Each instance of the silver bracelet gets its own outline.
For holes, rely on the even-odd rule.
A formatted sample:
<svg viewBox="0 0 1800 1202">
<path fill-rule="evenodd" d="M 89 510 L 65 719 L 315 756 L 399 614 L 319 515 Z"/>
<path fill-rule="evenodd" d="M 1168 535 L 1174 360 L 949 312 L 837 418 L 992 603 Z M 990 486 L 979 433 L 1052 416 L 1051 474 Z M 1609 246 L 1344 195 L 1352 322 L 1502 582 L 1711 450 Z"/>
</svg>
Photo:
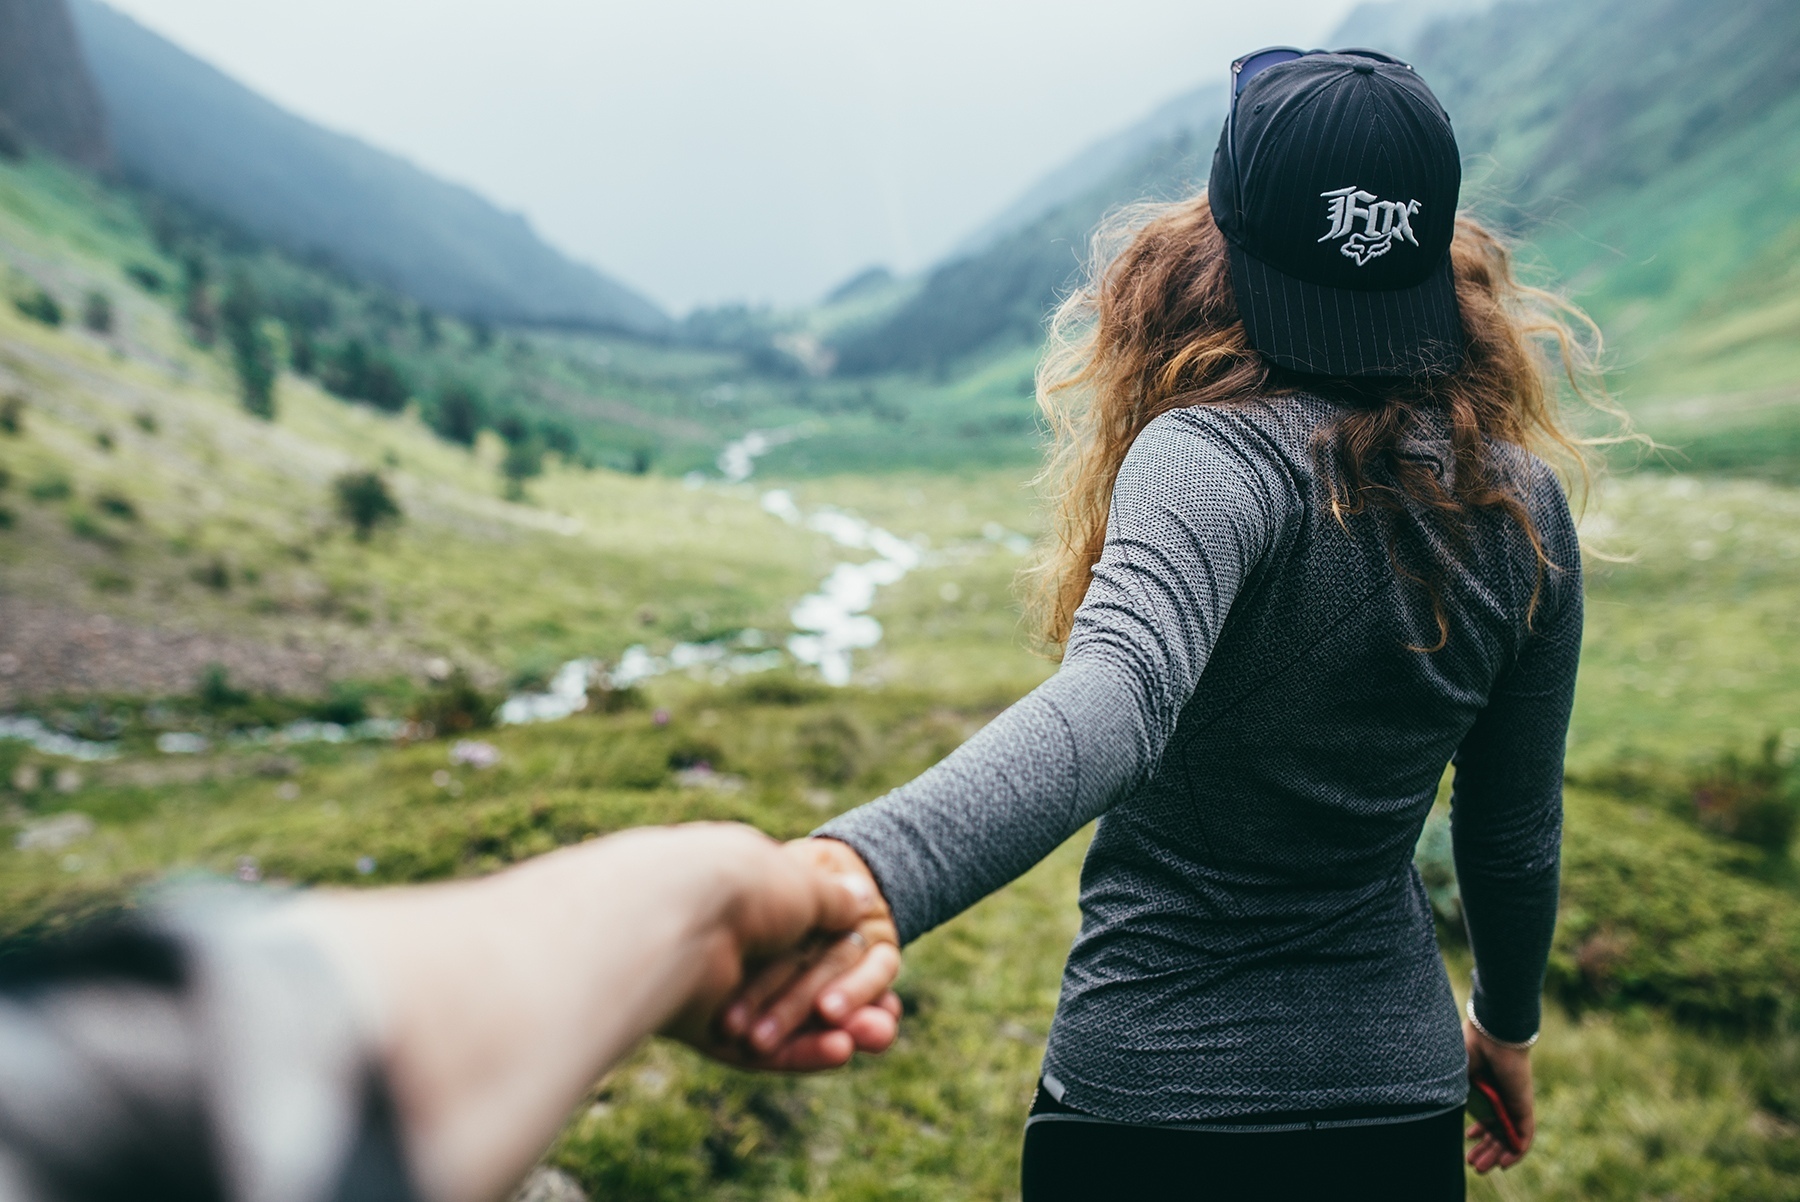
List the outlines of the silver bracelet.
<svg viewBox="0 0 1800 1202">
<path fill-rule="evenodd" d="M 1525 1041 L 1511 1041 L 1500 1039 L 1487 1030 L 1477 1017 L 1472 995 L 1465 1005 L 1465 1012 L 1470 1022 L 1478 1033 L 1487 1041 L 1501 1048 L 1517 1051 L 1529 1050 L 1538 1040 L 1541 1032 L 1535 1032 Z"/>
</svg>

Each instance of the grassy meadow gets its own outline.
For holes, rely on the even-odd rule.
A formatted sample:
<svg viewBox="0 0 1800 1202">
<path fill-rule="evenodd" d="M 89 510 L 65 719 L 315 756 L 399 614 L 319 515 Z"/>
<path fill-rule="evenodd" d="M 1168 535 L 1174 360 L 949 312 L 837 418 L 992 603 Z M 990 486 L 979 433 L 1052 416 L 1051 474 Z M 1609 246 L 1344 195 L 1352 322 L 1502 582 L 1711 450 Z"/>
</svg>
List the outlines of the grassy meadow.
<svg viewBox="0 0 1800 1202">
<path fill-rule="evenodd" d="M 395 333 L 397 359 L 551 397 L 585 440 L 506 495 L 506 441 L 486 428 L 467 447 L 434 434 L 429 395 L 393 412 L 346 402 L 292 371 L 279 378 L 275 422 L 245 414 L 227 361 L 194 345 L 172 299 L 135 285 L 126 269 L 149 262 L 180 270 L 126 203 L 43 166 L 0 166 L 0 240 L 12 279 L 31 278 L 75 308 L 86 291 L 106 290 L 117 317 L 106 333 L 0 306 L 0 397 L 22 398 L 0 440 L 0 606 L 61 649 L 51 692 L 32 685 L 44 657 L 9 642 L 0 687 L 6 710 L 122 746 L 118 759 L 80 765 L 0 739 L 0 934 L 52 929 L 132 899 L 145 884 L 194 870 L 296 885 L 379 885 L 481 873 L 559 845 L 636 824 L 726 817 L 789 837 L 922 771 L 1052 670 L 1030 652 L 1014 589 L 1022 542 L 1038 534 L 1027 352 L 1006 353 L 956 378 L 851 383 L 754 374 L 734 352 L 561 334 L 507 334 L 476 356 L 476 332 L 445 320 L 436 350 Z M 1571 744 L 1565 889 L 1540 1065 L 1542 1142 L 1524 1166 L 1472 1187 L 1479 1199 L 1796 1199 L 1800 1187 L 1800 882 L 1785 842 L 1741 816 L 1790 808 L 1800 736 L 1800 480 L 1776 471 L 1729 476 L 1730 428 L 1700 401 L 1664 415 L 1712 438 L 1720 458 L 1614 473 L 1585 510 L 1590 623 Z M 1070 936 L 1083 836 L 913 949 L 900 987 L 910 1014 L 894 1052 L 836 1075 L 803 1080 L 743 1076 L 654 1043 L 597 1086 L 548 1156 L 597 1197 L 613 1199 L 1004 1199 L 1016 1196 L 1016 1149 Z M 232 724 L 348 689 L 358 714 L 401 719 L 433 703 L 426 665 L 444 659 L 488 695 L 545 678 L 563 659 L 758 634 L 779 645 L 793 604 L 850 552 L 762 510 L 760 494 L 788 487 L 802 510 L 845 509 L 928 548 L 924 565 L 877 598 L 883 643 L 858 655 L 856 683 L 835 691 L 786 669 L 724 681 L 710 671 L 660 676 L 612 708 L 549 724 L 472 732 L 500 753 L 486 769 L 452 762 L 454 739 L 232 747 Z M 341 472 L 381 473 L 404 517 L 360 540 L 331 499 Z M 709 468 L 721 442 L 750 429 L 797 429 L 746 484 L 726 484 Z M 92 820 L 85 835 L 14 842 L 69 811 Z M 158 754 L 157 734 L 199 730 L 214 740 L 201 754 Z M 656 439 L 653 463 L 607 468 L 635 439 Z M 1455 981 L 1467 981 L 1467 951 L 1449 927 L 1442 941 Z M 230 671 L 208 697 L 198 669 L 216 661 Z"/>
</svg>

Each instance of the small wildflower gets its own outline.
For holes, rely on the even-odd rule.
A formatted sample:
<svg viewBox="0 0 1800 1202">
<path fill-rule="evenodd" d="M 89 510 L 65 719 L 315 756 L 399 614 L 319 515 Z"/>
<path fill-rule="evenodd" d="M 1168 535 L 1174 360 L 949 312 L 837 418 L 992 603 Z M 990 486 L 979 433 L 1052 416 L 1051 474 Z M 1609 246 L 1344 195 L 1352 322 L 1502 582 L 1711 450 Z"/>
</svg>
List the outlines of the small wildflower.
<svg viewBox="0 0 1800 1202">
<path fill-rule="evenodd" d="M 247 883 L 254 883 L 261 880 L 261 872 L 259 862 L 255 857 L 246 855 L 238 858 L 235 877 L 240 881 Z"/>
<path fill-rule="evenodd" d="M 452 764 L 463 765 L 479 769 L 491 768 L 501 760 L 500 751 L 490 743 L 474 740 L 460 740 L 451 748 L 450 757 Z"/>
<path fill-rule="evenodd" d="M 449 772 L 440 768 L 432 773 L 431 780 L 434 786 L 442 789 L 447 788 L 451 783 L 452 778 Z"/>
<path fill-rule="evenodd" d="M 370 875 L 376 870 L 377 862 L 372 856 L 364 855 L 358 858 L 355 863 L 355 869 L 359 875 Z"/>
<path fill-rule="evenodd" d="M 670 715 L 668 710 L 659 708 L 654 711 L 653 720 L 655 725 L 660 727 L 668 725 L 670 721 Z"/>
</svg>

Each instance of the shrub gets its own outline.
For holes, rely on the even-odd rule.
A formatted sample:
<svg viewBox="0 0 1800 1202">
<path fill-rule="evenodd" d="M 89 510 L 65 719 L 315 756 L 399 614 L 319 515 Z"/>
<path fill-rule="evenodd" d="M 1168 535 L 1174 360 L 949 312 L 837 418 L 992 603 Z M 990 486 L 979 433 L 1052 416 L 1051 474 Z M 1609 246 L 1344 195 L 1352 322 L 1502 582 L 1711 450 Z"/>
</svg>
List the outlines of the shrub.
<svg viewBox="0 0 1800 1202">
<path fill-rule="evenodd" d="M 3 492 L 10 488 L 12 481 L 12 475 L 9 469 L 0 463 L 0 492 Z"/>
<path fill-rule="evenodd" d="M 1594 793 L 1570 791 L 1566 813 L 1561 910 L 1547 987 L 1571 1006 L 1656 1004 L 1690 1020 L 1750 1029 L 1774 1028 L 1791 1015 L 1800 990 L 1800 902 L 1791 891 L 1751 877 L 1758 860 L 1746 849 L 1710 838 L 1657 807 L 1630 803 Z"/>
<path fill-rule="evenodd" d="M 116 534 L 105 526 L 92 514 L 84 509 L 78 509 L 69 515 L 69 529 L 75 536 L 112 550 L 119 550 L 124 544 Z"/>
<path fill-rule="evenodd" d="M 649 701 L 643 691 L 634 686 L 615 688 L 602 679 L 594 683 L 587 691 L 589 713 L 612 714 L 649 708 Z"/>
<path fill-rule="evenodd" d="M 154 435 L 159 432 L 159 422 L 154 412 L 148 409 L 140 409 L 133 415 L 133 422 L 144 434 Z"/>
<path fill-rule="evenodd" d="M 44 288 L 33 281 L 28 281 L 14 294 L 13 301 L 15 309 L 24 316 L 47 326 L 57 327 L 61 325 L 64 317 L 61 306 Z"/>
<path fill-rule="evenodd" d="M 121 493 L 108 490 L 96 495 L 95 504 L 103 513 L 123 521 L 137 521 L 139 516 L 138 510 L 133 502 Z"/>
<path fill-rule="evenodd" d="M 487 694 L 475 686 L 463 669 L 457 669 L 443 680 L 434 683 L 424 696 L 414 705 L 410 714 L 412 721 L 428 726 L 437 734 L 455 734 L 492 727 L 499 700 Z"/>
<path fill-rule="evenodd" d="M 111 333 L 114 327 L 115 317 L 112 301 L 106 293 L 98 290 L 91 290 L 85 295 L 83 311 L 83 325 L 92 332 L 103 335 Z"/>
<path fill-rule="evenodd" d="M 482 425 L 484 406 L 480 397 L 472 387 L 456 381 L 439 390 L 432 417 L 432 428 L 442 439 L 465 446 L 473 446 Z"/>
<path fill-rule="evenodd" d="M 1656 756 L 1628 753 L 1601 768 L 1571 778 L 1574 782 L 1598 788 L 1629 799 L 1649 801 L 1712 832 L 1760 848 L 1776 856 L 1786 855 L 1800 817 L 1800 774 L 1781 762 L 1779 735 L 1768 735 L 1757 754 L 1749 757 L 1730 749 L 1701 764 L 1684 767 Z"/>
<path fill-rule="evenodd" d="M 250 693 L 234 687 L 230 682 L 228 670 L 221 664 L 211 663 L 204 667 L 197 683 L 195 698 L 200 707 L 206 711 L 217 712 L 244 706 L 251 701 Z"/>
<path fill-rule="evenodd" d="M 275 415 L 274 387 L 276 378 L 275 346 L 264 325 L 265 312 L 260 295 L 246 272 L 235 273 L 221 312 L 222 323 L 238 380 L 241 399 L 245 410 L 258 417 L 271 420 Z"/>
<path fill-rule="evenodd" d="M 160 271 L 145 264 L 132 264 L 125 268 L 125 275 L 146 292 L 159 295 L 166 287 L 166 281 Z"/>
<path fill-rule="evenodd" d="M 766 672 L 751 676 L 732 686 L 726 695 L 729 702 L 751 705 L 801 706 L 819 701 L 829 696 L 831 691 L 827 686 L 802 679 L 790 672 Z"/>
<path fill-rule="evenodd" d="M 0 530 L 7 530 L 12 528 L 16 523 L 16 516 L 12 510 L 4 506 L 0 506 Z"/>
<path fill-rule="evenodd" d="M 223 559 L 217 556 L 191 570 L 190 577 L 197 583 L 216 592 L 224 592 L 230 589 L 232 581 L 230 569 Z"/>
<path fill-rule="evenodd" d="M 24 432 L 25 424 L 24 415 L 28 400 L 21 394 L 13 393 L 0 400 L 0 431 L 10 436 L 19 436 Z"/>
<path fill-rule="evenodd" d="M 367 541 L 375 529 L 381 525 L 398 523 L 403 517 L 402 510 L 389 491 L 386 481 L 377 471 L 345 472 L 335 478 L 333 486 L 339 515 L 351 524 L 359 541 Z"/>
<path fill-rule="evenodd" d="M 501 463 L 501 472 L 507 484 L 508 495 L 515 498 L 522 495 L 524 481 L 542 474 L 543 447 L 534 440 L 528 440 L 509 445 Z"/>
<path fill-rule="evenodd" d="M 363 721 L 368 717 L 367 692 L 344 682 L 337 682 L 331 686 L 325 698 L 314 707 L 313 715 L 318 721 L 350 726 Z"/>
<path fill-rule="evenodd" d="M 212 296 L 207 265 L 204 259 L 197 254 L 192 254 L 183 261 L 183 294 L 182 317 L 194 342 L 203 347 L 211 347 L 216 340 L 218 331 L 218 313 Z"/>
<path fill-rule="evenodd" d="M 50 503 L 68 499 L 73 493 L 73 488 L 67 477 L 59 473 L 53 473 L 37 479 L 28 489 L 28 493 L 32 500 L 43 503 Z"/>
<path fill-rule="evenodd" d="M 319 381 L 329 391 L 343 398 L 363 401 L 385 412 L 397 412 L 403 409 L 410 394 L 409 386 L 399 368 L 362 339 L 352 338 L 324 357 L 320 367 Z"/>
<path fill-rule="evenodd" d="M 1778 855 L 1788 852 L 1800 812 L 1800 781 L 1791 780 L 1789 770 L 1778 761 L 1779 735 L 1768 735 L 1759 755 L 1747 758 L 1729 751 L 1697 775 L 1691 792 L 1696 816 L 1702 826 Z"/>
</svg>

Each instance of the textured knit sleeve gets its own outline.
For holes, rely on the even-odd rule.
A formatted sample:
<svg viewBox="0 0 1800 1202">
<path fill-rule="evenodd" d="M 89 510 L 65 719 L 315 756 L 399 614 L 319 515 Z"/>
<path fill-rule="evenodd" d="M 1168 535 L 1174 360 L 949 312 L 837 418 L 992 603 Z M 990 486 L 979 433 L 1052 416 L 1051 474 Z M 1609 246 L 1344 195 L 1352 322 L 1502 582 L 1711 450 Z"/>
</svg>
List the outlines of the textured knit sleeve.
<svg viewBox="0 0 1800 1202">
<path fill-rule="evenodd" d="M 1542 988 L 1558 905 L 1564 755 L 1582 636 L 1583 611 L 1579 544 L 1561 490 L 1551 481 L 1552 503 L 1539 509 L 1541 533 L 1554 568 L 1547 570 L 1543 601 L 1513 665 L 1501 678 L 1456 755 L 1451 819 L 1455 860 L 1467 929 L 1475 960 L 1474 1007 L 1481 1025 L 1500 1040 L 1523 1041 L 1539 1030 Z"/>
<path fill-rule="evenodd" d="M 1238 591 L 1294 508 L 1292 484 L 1255 442 L 1221 415 L 1181 410 L 1154 421 L 1133 444 L 1115 483 L 1104 551 L 1076 618 L 1061 670 L 931 770 L 910 783 L 827 824 L 817 833 L 847 842 L 867 861 L 897 919 L 903 942 L 916 938 L 1022 874 L 1153 771 L 1204 669 Z"/>
</svg>

